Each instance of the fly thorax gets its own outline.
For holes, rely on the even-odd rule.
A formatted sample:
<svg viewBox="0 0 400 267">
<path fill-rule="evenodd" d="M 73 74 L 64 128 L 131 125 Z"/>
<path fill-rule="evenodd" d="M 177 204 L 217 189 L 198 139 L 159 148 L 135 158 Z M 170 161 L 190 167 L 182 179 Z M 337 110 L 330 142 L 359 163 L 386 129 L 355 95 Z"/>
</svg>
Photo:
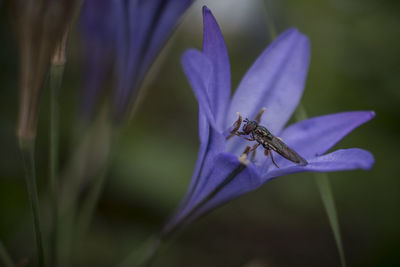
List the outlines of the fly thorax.
<svg viewBox="0 0 400 267">
<path fill-rule="evenodd" d="M 273 136 L 269 131 L 269 130 L 262 126 L 258 126 L 256 130 L 255 131 L 256 135 L 261 136 L 259 137 L 265 138 L 271 140 L 272 140 Z"/>
</svg>

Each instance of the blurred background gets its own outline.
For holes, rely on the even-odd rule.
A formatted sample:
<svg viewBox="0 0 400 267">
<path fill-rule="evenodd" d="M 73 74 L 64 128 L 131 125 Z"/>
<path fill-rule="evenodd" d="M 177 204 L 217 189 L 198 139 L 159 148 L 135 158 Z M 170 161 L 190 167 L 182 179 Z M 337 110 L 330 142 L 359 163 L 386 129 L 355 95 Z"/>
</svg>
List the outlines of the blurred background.
<svg viewBox="0 0 400 267">
<path fill-rule="evenodd" d="M 197 124 L 197 103 L 180 65 L 180 58 L 184 50 L 190 47 L 202 48 L 202 26 L 201 7 L 205 4 L 212 10 L 222 29 L 230 56 L 233 88 L 237 86 L 245 72 L 271 40 L 269 21 L 273 21 L 278 33 L 294 25 L 311 39 L 312 57 L 306 88 L 302 101 L 310 117 L 343 111 L 360 110 L 375 110 L 376 118 L 355 130 L 336 146 L 342 148 L 359 147 L 372 151 L 377 162 L 372 170 L 330 173 L 329 177 L 335 197 L 346 258 L 349 266 L 400 266 L 400 178 L 400 134 L 400 2 L 395 0 L 300 0 L 232 0 L 204 1 L 196 0 L 156 61 L 147 77 L 132 119 L 124 128 L 91 229 L 75 262 L 75 266 L 113 266 L 154 233 L 158 231 L 174 210 L 188 186 L 197 156 L 198 145 Z M 259 189 L 216 210 L 188 227 L 174 241 L 164 245 L 152 266 L 235 266 L 252 267 L 287 266 L 339 266 L 340 262 L 331 229 L 311 172 L 273 179 Z M 0 2 L 0 84 L 2 95 L 0 99 L 0 146 L 1 150 L 0 171 L 0 236 L 16 262 L 33 256 L 34 246 L 30 210 L 15 134 L 18 98 L 18 56 L 9 1 Z M 82 87 L 82 60 L 78 24 L 71 31 L 65 77 L 61 90 L 61 173 L 66 168 L 68 159 L 75 148 L 74 138 Z M 48 166 L 48 123 L 49 95 L 47 89 L 43 94 L 36 147 L 38 184 L 41 195 L 47 194 Z M 44 196 L 42 213 L 48 212 Z"/>
</svg>

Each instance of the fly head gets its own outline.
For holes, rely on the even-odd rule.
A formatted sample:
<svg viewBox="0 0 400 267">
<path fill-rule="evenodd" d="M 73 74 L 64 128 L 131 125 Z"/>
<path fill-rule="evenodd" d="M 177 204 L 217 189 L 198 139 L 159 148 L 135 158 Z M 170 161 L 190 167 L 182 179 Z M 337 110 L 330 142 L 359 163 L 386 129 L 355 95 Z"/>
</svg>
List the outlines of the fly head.
<svg viewBox="0 0 400 267">
<path fill-rule="evenodd" d="M 250 121 L 247 119 L 245 119 L 244 122 L 246 123 L 242 128 L 243 132 L 248 135 L 249 134 L 257 128 L 258 124 L 258 123 L 254 121 Z"/>
</svg>

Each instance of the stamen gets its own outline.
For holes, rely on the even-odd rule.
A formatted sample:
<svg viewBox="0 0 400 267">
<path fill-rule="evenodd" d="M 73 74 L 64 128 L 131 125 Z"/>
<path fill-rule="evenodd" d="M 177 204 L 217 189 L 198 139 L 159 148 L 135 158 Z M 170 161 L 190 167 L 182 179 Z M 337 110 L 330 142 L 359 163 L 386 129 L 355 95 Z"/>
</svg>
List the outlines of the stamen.
<svg viewBox="0 0 400 267">
<path fill-rule="evenodd" d="M 251 149 L 251 147 L 249 146 L 247 146 L 244 151 L 239 157 L 238 159 L 240 163 L 247 166 L 249 162 L 247 158 L 249 153 Z"/>
<path fill-rule="evenodd" d="M 258 123 L 260 123 L 261 119 L 262 116 L 266 109 L 264 106 L 262 109 L 261 107 L 261 109 L 256 116 L 254 120 Z"/>
<path fill-rule="evenodd" d="M 250 163 L 249 162 L 247 158 L 247 155 L 245 154 L 241 154 L 243 155 L 240 155 L 238 159 L 240 163 L 246 166 Z"/>
<path fill-rule="evenodd" d="M 240 113 L 238 112 L 237 111 L 238 119 L 233 125 L 233 128 L 230 133 L 226 138 L 226 140 L 230 139 L 232 137 L 237 134 L 237 132 L 239 129 L 241 125 L 242 121 L 242 117 Z"/>
<path fill-rule="evenodd" d="M 245 150 L 243 151 L 242 155 L 245 154 L 247 156 L 251 150 L 251 147 L 250 146 L 246 146 Z"/>
</svg>

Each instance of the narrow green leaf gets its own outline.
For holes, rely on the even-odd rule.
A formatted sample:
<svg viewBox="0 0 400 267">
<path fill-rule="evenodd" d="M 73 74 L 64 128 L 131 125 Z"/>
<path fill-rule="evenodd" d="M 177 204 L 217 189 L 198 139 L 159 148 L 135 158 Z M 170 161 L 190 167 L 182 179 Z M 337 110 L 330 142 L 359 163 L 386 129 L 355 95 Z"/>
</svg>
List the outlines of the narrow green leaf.
<svg viewBox="0 0 400 267">
<path fill-rule="evenodd" d="M 342 267 L 346 267 L 346 263 L 340 230 L 337 213 L 334 200 L 333 194 L 328 177 L 327 173 L 314 173 L 314 179 L 317 185 L 325 210 L 327 214 L 330 225 L 334 236 L 340 259 Z M 297 109 L 295 115 L 296 120 L 299 121 L 303 120 L 307 118 L 307 114 L 305 108 L 300 104 Z"/>
<path fill-rule="evenodd" d="M 25 177 L 27 188 L 29 200 L 31 205 L 31 209 L 33 218 L 33 223 L 35 235 L 38 261 L 38 267 L 44 267 L 45 265 L 44 241 L 42 233 L 42 228 L 40 218 L 40 213 L 38 193 L 36 181 L 34 142 L 33 140 L 25 140 L 19 139 L 19 146 L 21 154 L 25 172 Z"/>
<path fill-rule="evenodd" d="M 55 64 L 53 63 L 50 69 L 50 114 L 49 141 L 50 145 L 49 158 L 49 179 L 51 202 L 51 215 L 52 219 L 50 233 L 50 244 L 49 249 L 50 265 L 54 267 L 58 267 L 58 263 L 59 221 L 59 208 L 58 197 L 59 193 L 58 188 L 58 172 L 59 150 L 59 93 L 61 86 L 62 78 L 64 70 L 64 64 Z"/>
<path fill-rule="evenodd" d="M 346 264 L 343 246 L 340 231 L 340 226 L 338 220 L 334 199 L 327 173 L 314 173 L 314 179 L 318 187 L 323 204 L 329 220 L 330 225 L 332 229 L 339 254 L 342 267 L 346 267 Z"/>
</svg>

